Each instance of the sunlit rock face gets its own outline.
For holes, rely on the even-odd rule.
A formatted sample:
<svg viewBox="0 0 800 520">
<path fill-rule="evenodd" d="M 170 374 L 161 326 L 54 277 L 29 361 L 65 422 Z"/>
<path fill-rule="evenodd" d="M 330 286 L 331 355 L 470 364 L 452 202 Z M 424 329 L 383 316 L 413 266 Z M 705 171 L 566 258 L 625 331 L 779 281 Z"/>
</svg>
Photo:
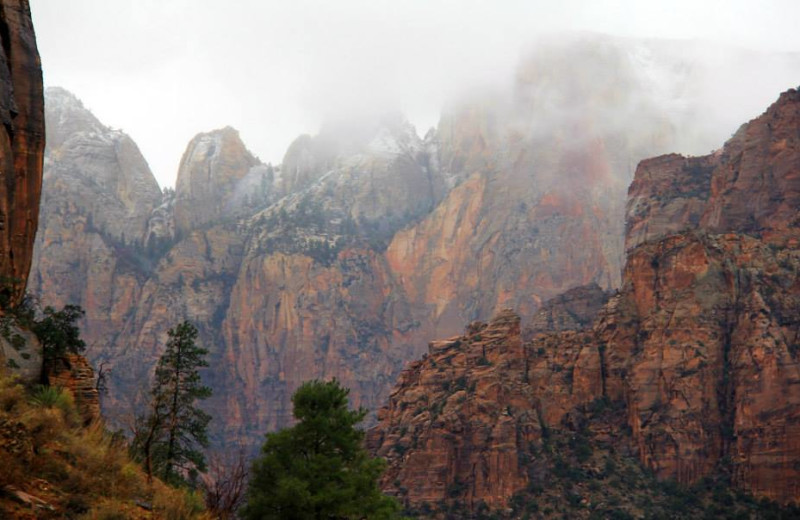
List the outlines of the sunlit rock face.
<svg viewBox="0 0 800 520">
<path fill-rule="evenodd" d="M 165 342 L 167 329 L 185 318 L 197 323 L 212 364 L 204 375 L 216 393 L 209 403 L 214 439 L 258 444 L 265 431 L 290 424 L 291 394 L 304 379 L 337 377 L 350 388 L 353 404 L 379 408 L 404 363 L 421 355 L 429 338 L 456 334 L 465 322 L 487 318 L 509 305 L 531 316 L 543 302 L 573 287 L 594 283 L 602 291 L 620 286 L 624 241 L 625 193 L 638 160 L 673 149 L 681 125 L 694 129 L 683 105 L 667 103 L 651 72 L 673 66 L 654 51 L 645 57 L 628 42 L 604 38 L 543 46 L 523 60 L 510 90 L 454 101 L 445 111 L 437 128 L 422 139 L 404 117 L 392 114 L 326 123 L 317 135 L 297 138 L 279 166 L 263 165 L 245 148 L 235 130 L 228 128 L 198 135 L 186 148 L 174 194 L 160 194 L 142 168 L 121 168 L 101 145 L 81 160 L 98 164 L 58 163 L 68 140 L 47 152 L 51 175 L 81 171 L 98 180 L 90 187 L 53 190 L 54 209 L 43 208 L 34 290 L 46 304 L 78 303 L 88 309 L 84 329 L 93 359 L 112 366 L 110 393 L 104 400 L 105 411 L 118 420 L 129 413 Z M 106 135 L 95 119 L 76 110 L 76 116 L 47 119 L 57 136 L 88 124 L 94 134 Z M 121 192 L 114 167 L 138 179 Z M 100 216 L 96 210 L 100 202 L 117 212 L 128 211 L 126 218 Z M 691 74 L 676 79 L 692 93 Z M 106 140 L 123 139 L 115 132 Z"/>
<path fill-rule="evenodd" d="M 475 511 L 483 502 L 494 508 L 506 508 L 512 495 L 531 485 L 537 460 L 545 459 L 543 439 L 554 429 L 587 436 L 605 450 L 630 454 L 659 478 L 691 484 L 706 476 L 728 474 L 736 488 L 786 504 L 799 499 L 800 427 L 800 277 L 800 222 L 797 211 L 800 192 L 800 92 L 790 89 L 762 115 L 742 127 L 718 153 L 694 159 L 670 154 L 641 162 L 629 191 L 627 257 L 620 290 L 598 311 L 603 292 L 589 286 L 571 291 L 544 306 L 527 334 L 521 333 L 519 316 L 503 310 L 488 323 L 470 324 L 465 334 L 429 344 L 427 356 L 406 368 L 368 436 L 369 448 L 390 461 L 383 488 L 414 506 L 460 503 Z M 613 414 L 599 413 L 598 399 L 616 409 Z M 575 326 L 596 312 L 594 323 L 580 330 Z"/>
<path fill-rule="evenodd" d="M 180 163 L 176 184 L 176 198 L 174 212 L 177 232 L 184 234 L 204 225 L 218 221 L 222 216 L 227 216 L 229 203 L 237 183 L 250 173 L 251 168 L 256 167 L 259 163 L 245 147 L 235 129 L 227 127 L 222 129 L 197 135 L 189 144 Z"/>
<path fill-rule="evenodd" d="M 0 140 L 0 224 L 0 274 L 4 299 L 17 302 L 23 295 L 32 259 L 32 247 L 37 228 L 42 176 L 44 145 L 44 118 L 42 72 L 28 2 L 23 0 L 7 0 L 0 5 L 0 16 L 2 20 L 3 36 L 0 46 Z"/>
</svg>

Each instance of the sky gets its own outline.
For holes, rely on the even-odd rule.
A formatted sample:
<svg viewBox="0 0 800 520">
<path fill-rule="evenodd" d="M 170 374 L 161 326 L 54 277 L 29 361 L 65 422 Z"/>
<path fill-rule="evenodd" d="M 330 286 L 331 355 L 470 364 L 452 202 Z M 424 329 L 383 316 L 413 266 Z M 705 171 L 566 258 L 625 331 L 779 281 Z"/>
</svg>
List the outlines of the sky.
<svg viewBox="0 0 800 520">
<path fill-rule="evenodd" d="M 280 163 L 287 146 L 301 133 L 315 134 L 325 119 L 382 108 L 403 111 L 421 134 L 437 123 L 441 108 L 467 91 L 510 79 L 521 54 L 538 36 L 565 31 L 593 31 L 627 37 L 698 39 L 766 51 L 800 51 L 800 2 L 796 0 L 647 0 L 527 0 L 329 0 L 30 0 L 46 86 L 61 86 L 75 93 L 104 124 L 125 131 L 137 142 L 161 186 L 173 186 L 181 155 L 195 134 L 230 125 L 238 129 L 247 147 L 264 162 Z"/>
</svg>

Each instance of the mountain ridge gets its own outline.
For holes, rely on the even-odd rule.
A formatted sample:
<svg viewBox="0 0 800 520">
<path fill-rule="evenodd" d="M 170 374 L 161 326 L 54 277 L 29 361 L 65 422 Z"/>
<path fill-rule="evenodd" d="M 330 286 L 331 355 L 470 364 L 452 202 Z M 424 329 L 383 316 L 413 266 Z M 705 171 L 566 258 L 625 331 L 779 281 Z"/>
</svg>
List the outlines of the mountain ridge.
<svg viewBox="0 0 800 520">
<path fill-rule="evenodd" d="M 107 195 L 90 197 L 91 190 L 65 192 L 64 212 L 45 206 L 31 289 L 47 304 L 80 303 L 88 312 L 83 326 L 92 360 L 104 360 L 112 367 L 111 386 L 103 410 L 118 421 L 134 407 L 135 388 L 146 378 L 165 340 L 162 332 L 183 319 L 195 321 L 215 367 L 205 374 L 219 397 L 208 404 L 219 418 L 215 440 L 226 434 L 255 446 L 264 431 L 288 425 L 291 392 L 303 380 L 335 376 L 352 389 L 353 404 L 377 409 L 404 363 L 421 355 L 427 338 L 453 335 L 462 324 L 512 306 L 528 317 L 562 291 L 593 282 L 605 290 L 619 286 L 623 253 L 625 190 L 637 160 L 662 152 L 675 140 L 674 129 L 645 89 L 628 92 L 620 87 L 641 84 L 625 53 L 617 55 L 613 44 L 598 55 L 617 74 L 594 90 L 592 78 L 579 67 L 564 65 L 544 75 L 535 72 L 553 60 L 544 49 L 522 65 L 515 96 L 506 101 L 518 110 L 510 120 L 508 107 L 484 100 L 448 109 L 436 131 L 421 139 L 400 116 L 357 125 L 363 129 L 345 139 L 331 125 L 314 137 L 301 138 L 290 148 L 282 165 L 254 164 L 255 158 L 238 139 L 228 170 L 212 175 L 225 185 L 219 198 L 203 179 L 214 161 L 197 156 L 197 201 L 190 203 L 190 182 L 170 194 L 152 194 L 137 217 L 106 219 L 139 231 L 110 234 L 93 232 L 103 220 L 90 209 Z M 574 106 L 563 119 L 551 115 L 552 84 L 574 85 L 560 106 Z M 610 108 L 631 105 L 631 128 L 607 117 Z M 589 45 L 568 51 L 570 65 L 598 56 Z M 50 174 L 63 166 L 50 162 Z"/>
</svg>

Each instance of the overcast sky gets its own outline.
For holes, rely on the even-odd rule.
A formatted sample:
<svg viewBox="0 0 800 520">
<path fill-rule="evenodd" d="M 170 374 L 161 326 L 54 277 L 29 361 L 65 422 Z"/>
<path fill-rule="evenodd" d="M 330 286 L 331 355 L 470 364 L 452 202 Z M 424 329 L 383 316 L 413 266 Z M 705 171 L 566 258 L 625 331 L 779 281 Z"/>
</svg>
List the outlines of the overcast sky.
<svg viewBox="0 0 800 520">
<path fill-rule="evenodd" d="M 62 86 L 76 94 L 103 123 L 126 131 L 139 145 L 161 185 L 174 185 L 178 163 L 188 141 L 197 133 L 229 125 L 239 129 L 248 148 L 266 162 L 279 163 L 287 146 L 300 133 L 315 133 L 324 117 L 377 106 L 403 110 L 421 134 L 436 124 L 441 106 L 467 86 L 478 86 L 509 78 L 525 44 L 544 32 L 588 30 L 618 35 L 711 40 L 761 50 L 800 51 L 800 0 L 732 1 L 728 0 L 608 1 L 347 0 L 325 1 L 288 0 L 30 0 L 46 86 Z"/>
</svg>

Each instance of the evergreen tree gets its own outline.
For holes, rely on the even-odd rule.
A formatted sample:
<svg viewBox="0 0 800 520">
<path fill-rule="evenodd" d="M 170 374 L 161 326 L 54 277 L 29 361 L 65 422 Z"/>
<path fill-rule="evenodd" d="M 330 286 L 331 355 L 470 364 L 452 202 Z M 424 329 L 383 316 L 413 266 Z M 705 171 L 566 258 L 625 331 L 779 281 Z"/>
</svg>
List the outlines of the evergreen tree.
<svg viewBox="0 0 800 520">
<path fill-rule="evenodd" d="M 134 450 L 143 460 L 148 476 L 156 475 L 169 482 L 177 483 L 183 480 L 183 474 L 205 470 L 205 458 L 200 448 L 208 446 L 207 427 L 211 417 L 195 406 L 195 400 L 209 398 L 212 389 L 201 384 L 198 368 L 208 366 L 205 360 L 207 350 L 196 345 L 197 329 L 187 320 L 168 331 L 169 338 L 166 348 L 157 365 L 151 395 L 149 412 L 138 420 L 133 444 Z"/>
<path fill-rule="evenodd" d="M 86 345 L 80 336 L 80 330 L 76 323 L 85 313 L 79 305 L 66 305 L 62 310 L 58 311 L 49 306 L 44 309 L 42 318 L 33 322 L 32 329 L 41 343 L 43 360 L 41 378 L 42 384 L 47 384 L 47 372 L 57 358 L 70 354 L 80 354 L 86 349 Z M 33 310 L 31 306 L 29 315 L 33 316 Z"/>
<path fill-rule="evenodd" d="M 395 518 L 399 506 L 395 500 L 381 494 L 376 482 L 384 469 L 384 461 L 370 457 L 362 445 L 364 433 L 355 427 L 365 416 L 366 410 L 351 411 L 347 408 L 349 390 L 340 386 L 337 381 L 323 382 L 315 380 L 302 385 L 293 396 L 294 415 L 298 422 L 294 427 L 268 434 L 259 458 L 254 462 L 246 505 L 242 514 L 244 519 L 309 520 L 382 519 Z"/>
</svg>

